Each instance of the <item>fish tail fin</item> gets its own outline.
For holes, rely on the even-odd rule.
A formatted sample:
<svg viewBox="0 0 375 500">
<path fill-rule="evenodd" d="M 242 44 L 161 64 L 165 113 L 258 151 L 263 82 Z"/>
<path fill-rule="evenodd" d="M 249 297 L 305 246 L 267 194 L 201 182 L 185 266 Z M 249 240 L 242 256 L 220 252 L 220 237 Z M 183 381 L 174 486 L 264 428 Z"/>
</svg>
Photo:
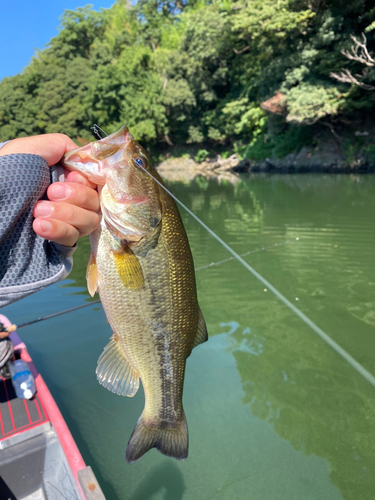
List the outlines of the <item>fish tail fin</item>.
<svg viewBox="0 0 375 500">
<path fill-rule="evenodd" d="M 129 463 L 135 462 L 140 458 L 149 450 L 154 447 L 160 452 L 165 455 L 180 460 L 185 460 L 188 455 L 188 431 L 186 418 L 183 412 L 182 417 L 178 422 L 172 423 L 161 422 L 157 423 L 153 422 L 148 424 L 142 414 L 137 423 L 129 440 L 126 450 L 126 461 Z"/>
</svg>

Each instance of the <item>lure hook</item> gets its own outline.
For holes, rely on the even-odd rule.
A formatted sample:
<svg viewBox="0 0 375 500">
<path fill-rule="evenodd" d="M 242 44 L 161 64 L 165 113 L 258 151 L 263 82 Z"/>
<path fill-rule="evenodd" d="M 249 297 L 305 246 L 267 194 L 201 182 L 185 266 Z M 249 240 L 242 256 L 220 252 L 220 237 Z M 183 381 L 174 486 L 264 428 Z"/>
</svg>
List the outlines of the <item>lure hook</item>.
<svg viewBox="0 0 375 500">
<path fill-rule="evenodd" d="M 100 127 L 96 124 L 95 123 L 93 127 L 89 127 L 93 130 L 94 135 L 96 135 L 100 140 L 104 138 L 100 135 L 99 131 L 103 133 L 106 137 L 107 136 L 109 135 Z"/>
</svg>

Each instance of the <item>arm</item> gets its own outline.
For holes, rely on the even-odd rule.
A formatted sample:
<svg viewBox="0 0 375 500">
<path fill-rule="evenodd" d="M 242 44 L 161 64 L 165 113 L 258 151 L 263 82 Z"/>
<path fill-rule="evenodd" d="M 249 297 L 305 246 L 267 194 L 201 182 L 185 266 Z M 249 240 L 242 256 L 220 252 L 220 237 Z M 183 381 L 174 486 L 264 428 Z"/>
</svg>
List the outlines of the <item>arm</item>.
<svg viewBox="0 0 375 500">
<path fill-rule="evenodd" d="M 48 188 L 47 193 L 48 201 L 40 201 L 35 206 L 33 214 L 35 218 L 33 225 L 34 230 L 39 236 L 65 246 L 73 246 L 79 237 L 85 236 L 94 230 L 99 225 L 99 203 L 98 196 L 95 190 L 96 186 L 79 173 L 71 172 L 67 177 L 67 183 L 59 182 L 55 183 Z M 0 150 L 0 157 L 7 155 L 22 154 L 43 156 L 49 167 L 57 164 L 64 154 L 78 146 L 67 136 L 63 134 L 47 134 L 45 135 L 16 139 L 5 144 Z"/>
<path fill-rule="evenodd" d="M 49 166 L 57 162 L 65 152 L 77 147 L 68 137 L 60 134 L 46 135 L 14 140 L 0 148 L 0 172 L 3 180 L 0 186 L 0 306 L 6 305 L 55 282 L 65 278 L 70 272 L 72 265 L 72 257 L 75 247 L 71 248 L 79 236 L 83 236 L 94 230 L 100 221 L 96 212 L 99 208 L 98 197 L 93 185 L 78 174 L 69 174 L 67 183 L 57 182 L 51 185 Z M 57 186 L 65 190 L 65 194 L 61 195 Z M 43 227 L 45 222 L 50 223 L 47 228 Z M 37 201 L 44 196 L 45 200 Z"/>
</svg>

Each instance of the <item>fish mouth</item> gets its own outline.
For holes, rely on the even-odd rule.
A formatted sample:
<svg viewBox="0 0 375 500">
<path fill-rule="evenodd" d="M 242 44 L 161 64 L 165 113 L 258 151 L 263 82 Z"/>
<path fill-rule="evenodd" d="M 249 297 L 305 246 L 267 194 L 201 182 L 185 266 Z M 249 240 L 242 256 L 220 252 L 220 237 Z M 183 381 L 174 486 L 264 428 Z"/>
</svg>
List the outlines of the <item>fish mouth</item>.
<svg viewBox="0 0 375 500">
<path fill-rule="evenodd" d="M 94 175 L 101 178 L 102 176 L 104 180 L 104 176 L 100 171 L 100 161 L 92 157 L 89 153 L 85 151 L 73 150 L 73 151 L 66 153 L 62 161 L 62 164 L 69 169 L 84 172 L 88 175 L 92 176 Z M 104 185 L 104 182 L 99 183 Z"/>
<path fill-rule="evenodd" d="M 88 152 L 76 149 L 68 152 L 64 155 L 64 164 L 77 166 L 80 164 L 85 164 L 85 166 L 89 166 L 96 167 L 99 165 L 99 161 L 93 158 Z"/>
<path fill-rule="evenodd" d="M 106 176 L 100 167 L 100 162 L 92 157 L 88 152 L 80 150 L 72 150 L 64 155 L 63 159 L 60 163 L 69 170 L 76 171 L 80 172 L 92 182 L 100 186 L 104 186 L 106 182 Z"/>
<path fill-rule="evenodd" d="M 106 185 L 107 170 L 112 169 L 121 170 L 130 164 L 133 164 L 133 153 L 138 155 L 140 146 L 136 146 L 131 135 L 126 127 L 122 127 L 119 131 L 98 141 L 90 143 L 82 147 L 70 151 L 65 154 L 61 162 L 67 169 L 80 172 L 84 175 L 91 181 L 101 186 Z"/>
</svg>

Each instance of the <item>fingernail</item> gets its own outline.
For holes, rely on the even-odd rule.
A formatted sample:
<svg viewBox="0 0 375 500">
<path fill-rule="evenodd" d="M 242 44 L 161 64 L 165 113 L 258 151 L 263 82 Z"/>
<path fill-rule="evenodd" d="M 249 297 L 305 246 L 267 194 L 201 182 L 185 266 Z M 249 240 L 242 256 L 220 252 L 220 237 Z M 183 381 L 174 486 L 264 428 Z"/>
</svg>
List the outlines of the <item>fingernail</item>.
<svg viewBox="0 0 375 500">
<path fill-rule="evenodd" d="M 39 222 L 42 230 L 45 232 L 50 232 L 52 229 L 52 225 L 49 221 L 41 219 Z"/>
<path fill-rule="evenodd" d="M 50 203 L 46 201 L 40 201 L 36 206 L 34 211 L 35 217 L 47 216 L 51 214 L 52 212 L 52 207 Z"/>
<path fill-rule="evenodd" d="M 69 194 L 71 190 L 68 187 L 61 183 L 55 183 L 50 186 L 50 191 L 54 198 L 57 199 L 66 199 Z"/>
</svg>

